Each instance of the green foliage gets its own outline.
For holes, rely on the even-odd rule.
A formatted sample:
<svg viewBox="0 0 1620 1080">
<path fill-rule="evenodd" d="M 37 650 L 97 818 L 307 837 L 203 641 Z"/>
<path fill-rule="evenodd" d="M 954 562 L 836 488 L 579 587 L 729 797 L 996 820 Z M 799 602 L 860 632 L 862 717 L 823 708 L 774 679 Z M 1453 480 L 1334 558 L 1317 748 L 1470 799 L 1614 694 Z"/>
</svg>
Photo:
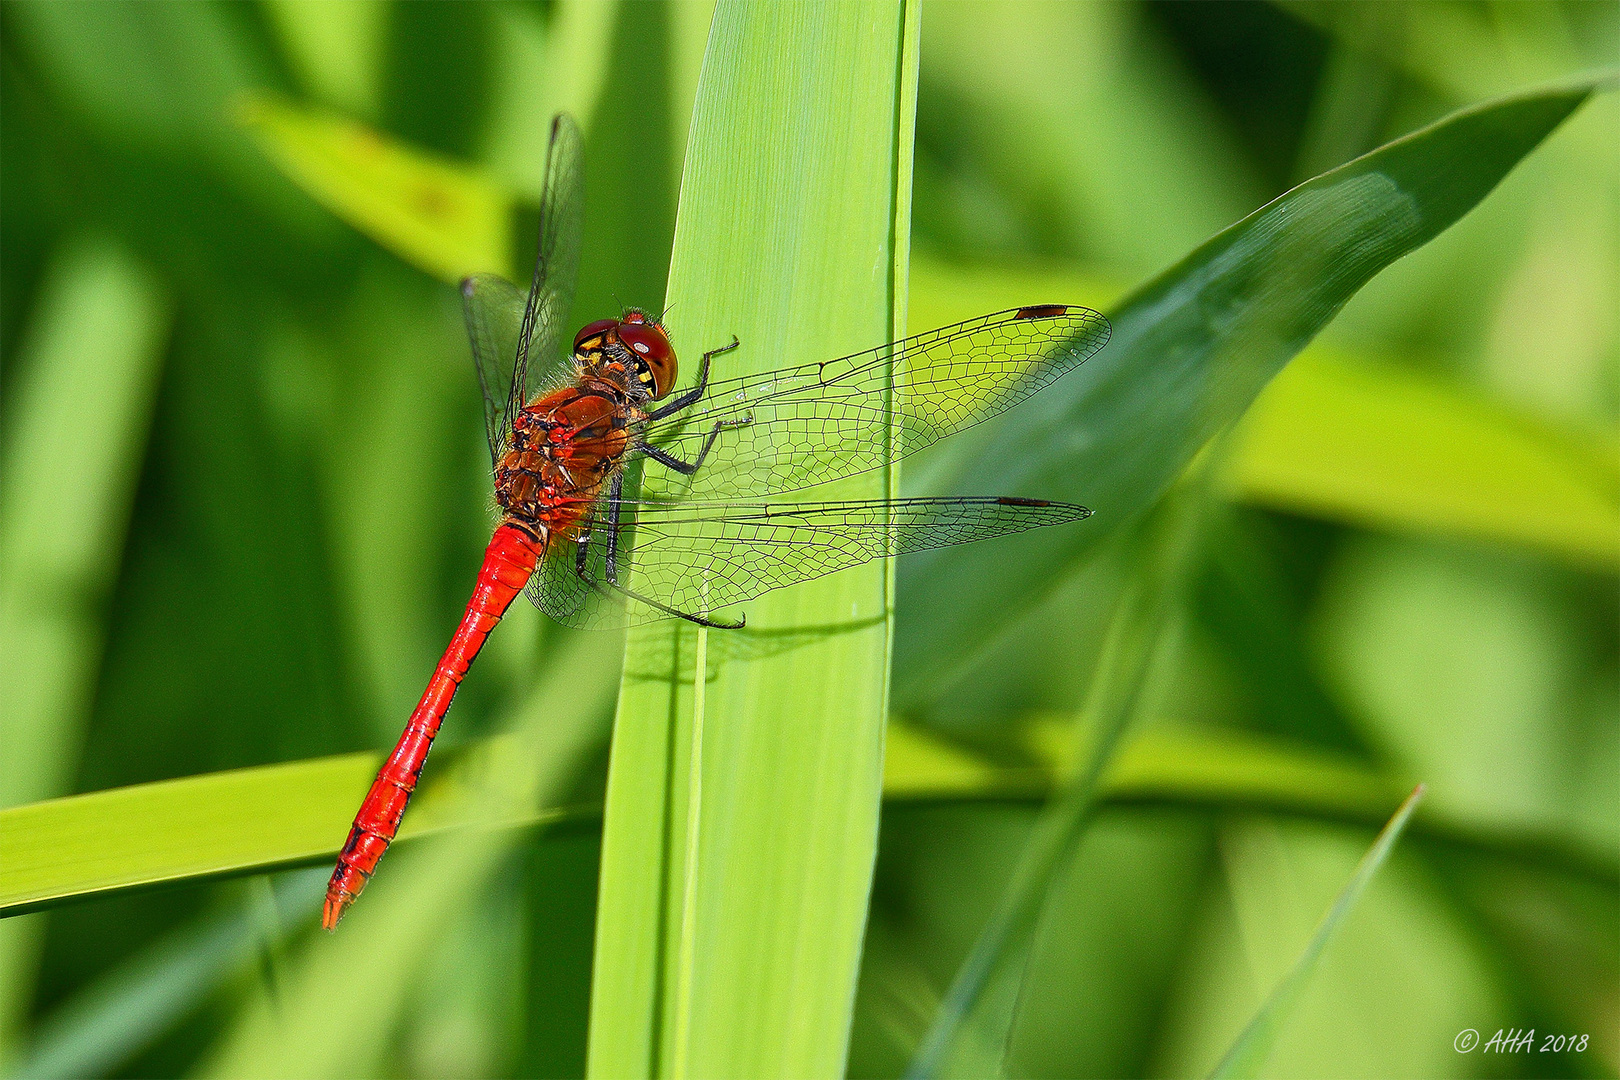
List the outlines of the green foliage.
<svg viewBox="0 0 1620 1080">
<path fill-rule="evenodd" d="M 1111 309 L 1114 333 L 1106 352 L 972 441 L 957 440 L 927 474 L 928 491 L 961 490 L 967 482 L 1017 494 L 1038 488 L 1048 497 L 1085 501 L 1098 515 L 1086 528 L 1013 538 L 994 551 L 970 545 L 924 553 L 904 565 L 897 582 L 896 696 L 909 703 L 951 670 L 948 666 L 1047 592 L 1064 568 L 1155 501 L 1209 439 L 1238 418 L 1268 382 L 1376 272 L 1434 237 L 1468 211 L 1593 91 L 1590 85 L 1536 92 L 1464 111 L 1305 183 L 1225 230 Z M 1021 448 L 1018 454 L 985 454 L 991 440 Z"/>
<path fill-rule="evenodd" d="M 1248 412 L 1230 476 L 1238 496 L 1255 504 L 1361 525 L 1422 533 L 1484 538 L 1540 548 L 1576 564 L 1612 572 L 1620 562 L 1620 453 L 1607 434 L 1561 429 L 1534 416 L 1466 396 L 1426 378 L 1393 368 L 1318 352 L 1289 367 Z"/>
<path fill-rule="evenodd" d="M 407 261 L 454 285 L 471 273 L 490 272 L 516 278 L 510 263 L 513 198 L 479 172 L 408 150 L 381 138 L 363 126 L 268 99 L 253 99 L 241 105 L 240 122 L 260 139 L 267 152 L 288 175 L 330 209 Z"/>
<path fill-rule="evenodd" d="M 9 1075 L 832 1075 L 1195 1075 L 1228 1059 L 1255 1075 L 1474 1075 L 1491 1064 L 1451 1048 L 1461 1027 L 1591 1031 L 1590 1050 L 1536 1062 L 1545 1075 L 1614 1075 L 1620 1064 L 1608 1003 L 1620 984 L 1614 575 L 1620 550 L 1613 133 L 1620 102 L 1571 76 L 1613 59 L 1620 22 L 1604 4 L 967 4 L 817 8 L 595 3 L 16 3 L 0 9 L 6 199 L 0 219 L 0 647 L 9 681 L 0 737 L 0 1070 Z M 487 458 L 452 280 L 470 269 L 524 275 L 547 120 L 562 107 L 587 131 L 587 250 L 574 321 L 667 302 L 687 378 L 701 349 L 742 337 L 727 374 L 835 354 L 1016 303 L 1084 302 L 1115 317 L 1108 349 L 1004 418 L 905 463 L 905 490 L 1076 498 L 1098 514 L 1061 535 L 958 549 L 767 596 L 739 635 L 663 627 L 583 636 L 515 610 L 469 676 L 399 845 L 339 935 L 314 932 L 324 864 L 462 608 L 487 530 Z M 1415 780 L 1431 794 L 1352 915 L 1311 928 Z M 893 491 L 895 474 L 848 484 L 847 494 Z"/>
<path fill-rule="evenodd" d="M 1273 990 L 1262 1007 L 1211 1075 L 1212 1080 L 1258 1076 L 1273 1050 L 1280 1027 L 1289 1020 L 1298 1000 L 1320 957 L 1338 928 L 1354 907 L 1374 875 L 1388 857 L 1421 799 L 1424 789 L 1420 784 L 1392 817 L 1358 865 L 1354 874 L 1322 920 L 1306 948 L 1282 982 Z"/>
<path fill-rule="evenodd" d="M 1195 543 L 1204 476 L 1196 473 L 1179 493 L 1173 493 L 1146 522 L 1133 547 L 1140 552 L 1141 566 L 1116 607 L 1099 655 L 1097 670 L 1079 727 L 1082 741 L 1073 778 L 1041 814 L 1001 901 L 955 979 L 906 1073 L 909 1078 L 1002 1076 L 1042 903 L 1096 808 L 1101 785 L 1128 726 L 1152 701 L 1152 676 L 1170 637 L 1166 631 Z"/>
<path fill-rule="evenodd" d="M 593 996 L 591 1076 L 827 1075 L 841 1072 L 877 830 L 887 678 L 887 567 L 878 564 L 749 604 L 748 628 L 726 637 L 667 623 L 630 632 L 608 784 Z M 718 7 L 689 140 L 668 294 L 671 328 L 692 353 L 740 337 L 743 346 L 725 357 L 733 371 L 755 371 L 847 353 L 895 336 L 903 323 L 916 13 L 909 3 L 884 11 L 727 5 Z M 838 486 L 841 497 L 880 497 L 893 490 L 891 477 L 876 473 Z"/>
</svg>

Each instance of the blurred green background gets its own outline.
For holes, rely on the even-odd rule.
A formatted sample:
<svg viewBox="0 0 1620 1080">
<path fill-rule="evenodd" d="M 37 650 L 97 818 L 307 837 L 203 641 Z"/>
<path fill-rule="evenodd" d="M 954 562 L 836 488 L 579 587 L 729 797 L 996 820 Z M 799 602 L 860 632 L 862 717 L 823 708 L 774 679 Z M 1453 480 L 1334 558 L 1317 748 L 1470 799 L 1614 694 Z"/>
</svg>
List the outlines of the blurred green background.
<svg viewBox="0 0 1620 1080">
<path fill-rule="evenodd" d="M 6 717 L 0 807 L 172 777 L 383 747 L 393 741 L 463 606 L 489 525 L 486 449 L 456 291 L 367 238 L 305 194 L 238 120 L 249 91 L 321 108 L 483 173 L 520 198 L 536 194 L 548 116 L 569 107 L 587 129 L 587 243 L 576 321 L 662 302 L 684 142 L 709 19 L 705 3 L 6 3 L 1 9 L 0 540 Z M 1460 225 L 1374 279 L 1255 408 L 1227 446 L 1149 725 L 1331 754 L 1392 782 L 1429 781 L 1434 827 L 1410 834 L 1324 960 L 1272 1063 L 1284 1076 L 1613 1076 L 1620 1067 L 1620 627 L 1615 596 L 1620 494 L 1620 113 L 1611 95 L 1588 103 Z M 924 9 L 913 210 L 912 329 L 1020 302 L 1109 302 L 1292 185 L 1476 100 L 1620 59 L 1620 8 L 1611 3 L 1097 3 L 934 3 Z M 1366 825 L 1194 799 L 1148 798 L 1108 805 L 1046 897 L 1008 1065 L 1016 1076 L 1187 1075 L 1207 1071 L 1288 964 L 1372 837 Z M 30 1075 L 174 1076 L 196 1070 L 255 989 L 275 985 L 278 939 L 306 929 L 325 871 L 298 871 L 96 899 L 0 923 L 0 1027 L 7 1071 Z M 472 934 L 450 938 L 390 1040 L 385 1067 L 399 1076 L 573 1076 L 583 1071 L 600 820 L 587 815 L 520 844 Z M 899 1075 L 996 900 L 1040 806 L 1035 790 L 951 794 L 890 784 L 850 1056 L 851 1076 Z M 1012 776 L 1048 768 L 1082 701 L 1129 553 L 1107 546 L 950 683 L 896 702 L 905 731 Z M 1547 448 L 1607 501 L 1595 525 L 1523 527 L 1432 509 L 1479 493 L 1425 489 L 1420 463 L 1368 468 L 1404 413 L 1473 418 L 1443 435 L 1450 453 L 1492 461 L 1497 438 Z M 469 679 L 444 740 L 481 736 L 560 635 L 531 610 L 514 611 Z M 1500 1026 L 1592 1036 L 1584 1054 L 1458 1055 L 1451 1036 Z M 1315 492 L 1299 464 L 1338 424 L 1357 453 L 1325 457 L 1335 483 Z M 605 745 L 575 783 L 582 803 L 601 798 Z M 517 266 L 533 221 L 520 214 L 508 243 Z"/>
</svg>

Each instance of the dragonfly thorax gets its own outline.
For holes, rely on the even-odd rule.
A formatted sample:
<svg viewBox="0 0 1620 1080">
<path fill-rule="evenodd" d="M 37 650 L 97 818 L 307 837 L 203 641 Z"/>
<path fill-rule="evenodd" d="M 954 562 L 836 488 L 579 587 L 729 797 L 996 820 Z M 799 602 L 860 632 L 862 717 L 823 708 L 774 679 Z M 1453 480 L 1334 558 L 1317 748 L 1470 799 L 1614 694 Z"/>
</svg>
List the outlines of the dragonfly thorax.
<svg viewBox="0 0 1620 1080">
<path fill-rule="evenodd" d="M 515 416 L 506 448 L 494 472 L 496 503 L 512 518 L 545 525 L 552 532 L 565 530 L 579 520 L 596 500 L 603 485 L 620 466 L 632 442 L 631 432 L 644 416 L 632 393 L 616 381 L 585 373 L 577 382 L 537 398 Z"/>
</svg>

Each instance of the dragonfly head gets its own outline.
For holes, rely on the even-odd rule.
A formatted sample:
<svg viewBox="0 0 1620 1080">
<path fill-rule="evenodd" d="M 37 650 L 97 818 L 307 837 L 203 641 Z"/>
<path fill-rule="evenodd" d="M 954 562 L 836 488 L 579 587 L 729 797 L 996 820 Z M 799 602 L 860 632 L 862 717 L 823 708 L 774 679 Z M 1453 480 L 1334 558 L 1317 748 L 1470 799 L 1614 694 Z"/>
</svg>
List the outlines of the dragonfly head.
<svg viewBox="0 0 1620 1080">
<path fill-rule="evenodd" d="M 677 362 L 674 350 L 662 325 L 648 313 L 631 308 L 619 319 L 598 320 L 581 329 L 575 340 L 574 354 L 581 363 L 596 369 L 610 362 L 617 362 L 623 365 L 637 385 L 653 400 L 664 398 L 674 386 L 677 375 Z"/>
</svg>

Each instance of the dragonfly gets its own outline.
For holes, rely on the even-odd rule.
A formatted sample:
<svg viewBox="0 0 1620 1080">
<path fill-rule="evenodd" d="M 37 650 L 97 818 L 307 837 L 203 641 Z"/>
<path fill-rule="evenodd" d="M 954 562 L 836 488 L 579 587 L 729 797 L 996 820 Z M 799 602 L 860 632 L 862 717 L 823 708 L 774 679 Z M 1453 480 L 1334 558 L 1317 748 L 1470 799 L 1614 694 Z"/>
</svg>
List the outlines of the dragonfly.
<svg viewBox="0 0 1620 1080">
<path fill-rule="evenodd" d="M 702 354 L 693 386 L 677 393 L 677 357 L 661 318 L 636 308 L 582 327 L 563 363 L 561 328 L 570 311 L 581 244 L 583 152 L 579 129 L 566 113 L 552 123 L 542 196 L 536 265 L 527 295 L 497 275 L 475 274 L 460 286 L 482 396 L 498 519 L 465 614 L 398 741 L 362 802 L 329 883 L 322 922 L 330 931 L 357 899 L 395 836 L 453 696 L 486 639 L 520 591 L 560 624 L 590 628 L 678 618 L 713 629 L 740 629 L 746 621 L 729 610 L 767 591 L 881 558 L 1073 522 L 1091 515 L 1084 506 L 1016 496 L 783 501 L 774 497 L 879 468 L 1011 407 L 1082 363 L 1106 344 L 1111 328 L 1103 315 L 1076 305 L 1042 304 L 1001 311 L 834 359 L 730 378 L 711 379 L 713 363 L 741 346 L 736 338 Z"/>
</svg>

